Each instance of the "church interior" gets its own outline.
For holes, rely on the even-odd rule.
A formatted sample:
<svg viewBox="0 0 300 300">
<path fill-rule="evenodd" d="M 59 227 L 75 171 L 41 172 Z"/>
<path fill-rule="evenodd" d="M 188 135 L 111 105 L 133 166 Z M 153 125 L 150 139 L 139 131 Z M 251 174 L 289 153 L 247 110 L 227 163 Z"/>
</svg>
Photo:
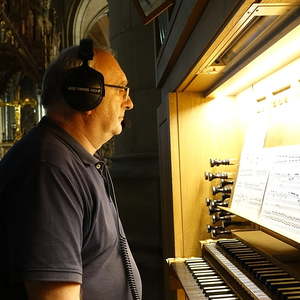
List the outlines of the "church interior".
<svg viewBox="0 0 300 300">
<path fill-rule="evenodd" d="M 102 151 L 109 161 L 117 196 L 120 215 L 134 256 L 141 274 L 144 300 L 249 299 L 300 299 L 300 140 L 299 136 L 300 58 L 300 0 L 47 0 L 0 0 L 0 161 L 10 147 L 38 123 L 45 113 L 40 102 L 42 77 L 48 65 L 64 48 L 78 44 L 82 38 L 91 38 L 95 44 L 111 48 L 127 76 L 134 107 L 128 114 L 123 133 L 104 145 Z M 211 278 L 201 281 L 201 271 Z"/>
</svg>

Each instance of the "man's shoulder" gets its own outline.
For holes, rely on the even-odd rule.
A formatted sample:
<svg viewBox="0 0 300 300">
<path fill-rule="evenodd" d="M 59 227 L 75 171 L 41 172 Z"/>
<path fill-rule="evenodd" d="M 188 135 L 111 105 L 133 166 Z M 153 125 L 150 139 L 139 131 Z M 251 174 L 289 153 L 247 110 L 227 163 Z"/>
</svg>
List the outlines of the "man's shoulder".
<svg viewBox="0 0 300 300">
<path fill-rule="evenodd" d="M 0 164 L 3 167 L 8 166 L 11 168 L 31 167 L 33 168 L 40 163 L 45 162 L 59 167 L 71 161 L 78 160 L 76 157 L 76 153 L 72 151 L 71 147 L 54 133 L 51 129 L 47 128 L 41 128 L 37 127 L 32 130 L 12 147 L 4 157 Z"/>
</svg>

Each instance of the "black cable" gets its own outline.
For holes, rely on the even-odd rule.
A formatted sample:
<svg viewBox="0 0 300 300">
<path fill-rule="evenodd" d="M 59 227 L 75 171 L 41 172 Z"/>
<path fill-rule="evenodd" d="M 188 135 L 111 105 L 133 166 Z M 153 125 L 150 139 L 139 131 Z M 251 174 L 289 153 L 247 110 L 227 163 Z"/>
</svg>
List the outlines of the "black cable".
<svg viewBox="0 0 300 300">
<path fill-rule="evenodd" d="M 131 262 L 130 257 L 128 252 L 127 241 L 126 237 L 124 236 L 123 235 L 120 229 L 119 214 L 118 209 L 115 192 L 113 182 L 107 166 L 105 162 L 103 162 L 103 167 L 104 165 L 103 171 L 105 172 L 104 177 L 104 179 L 108 182 L 106 182 L 108 190 L 108 194 L 111 196 L 116 210 L 117 218 L 117 225 L 119 233 L 119 242 L 121 258 L 124 266 L 127 279 L 130 291 L 134 300 L 141 300 L 140 296 L 139 295 L 134 276 Z"/>
<path fill-rule="evenodd" d="M 140 299 L 136 284 L 132 268 L 132 266 L 127 248 L 127 241 L 125 237 L 123 237 L 120 233 L 120 246 L 121 256 L 125 269 L 126 274 L 127 276 L 128 284 L 134 300 L 140 300 Z"/>
</svg>

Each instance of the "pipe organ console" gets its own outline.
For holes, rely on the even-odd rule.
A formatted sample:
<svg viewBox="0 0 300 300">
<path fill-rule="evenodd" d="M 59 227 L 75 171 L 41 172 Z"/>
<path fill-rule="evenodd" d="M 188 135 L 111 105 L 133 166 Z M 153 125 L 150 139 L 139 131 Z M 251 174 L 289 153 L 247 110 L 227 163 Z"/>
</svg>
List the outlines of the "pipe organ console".
<svg viewBox="0 0 300 300">
<path fill-rule="evenodd" d="M 249 1 L 237 1 L 242 3 L 205 51 L 201 55 L 188 75 L 177 82 L 182 82 L 175 91 L 168 94 L 168 99 L 159 110 L 162 192 L 164 203 L 164 237 L 167 262 L 166 267 L 180 287 L 175 291 L 177 300 L 190 299 L 291 300 L 300 298 L 300 114 L 300 0 L 275 1 L 271 0 Z M 251 42 L 250 36 L 256 39 L 257 44 Z M 207 71 L 216 66 L 212 74 Z M 232 44 L 235 34 L 238 40 Z"/>
<path fill-rule="evenodd" d="M 300 160 L 300 140 L 299 135 L 300 125 L 299 118 L 294 113 L 298 109 L 300 93 L 300 76 L 298 76 L 294 88 L 290 87 L 273 93 L 269 103 L 261 103 L 266 100 L 257 101 L 253 118 L 244 134 L 244 146 L 239 150 L 239 162 L 234 164 L 228 159 L 207 159 L 213 171 L 205 171 L 199 188 L 195 180 L 195 194 L 200 191 L 200 196 L 204 198 L 195 225 L 201 227 L 198 231 L 200 234 L 198 254 L 194 254 L 197 246 L 193 243 L 193 251 L 186 246 L 185 253 L 193 253 L 167 261 L 189 300 L 203 299 L 246 300 L 285 300 L 300 299 Z M 181 224 L 184 229 L 184 221 L 188 225 L 183 235 L 184 245 L 188 245 L 185 235 L 190 236 L 189 230 L 193 227 L 188 216 L 192 216 L 194 212 L 193 207 L 181 202 L 183 214 L 187 213 Z M 191 195 L 192 186 L 186 178 L 186 183 L 190 190 L 185 189 L 182 184 L 181 192 Z M 279 107 L 276 99 L 283 90 L 286 94 L 283 102 Z M 190 173 L 193 168 L 195 161 L 191 161 Z M 206 218 L 202 212 L 203 208 L 208 213 Z M 296 65 L 300 68 L 300 54 Z M 204 225 L 202 220 L 207 220 L 211 223 Z M 231 157 L 235 148 L 233 142 Z M 207 161 L 201 161 L 207 167 Z M 205 236 L 204 229 L 209 236 Z"/>
<path fill-rule="evenodd" d="M 202 246 L 202 257 L 194 257 L 171 262 L 171 265 L 184 288 L 189 300 L 220 299 L 229 300 L 231 299 L 250 300 L 272 300 L 270 299 L 285 300 L 300 299 L 300 259 L 296 259 L 297 265 L 292 267 L 290 262 L 285 264 L 274 258 L 274 255 L 269 255 L 245 241 L 235 238 L 223 239 L 206 241 Z M 226 230 L 217 227 L 212 230 L 219 230 L 226 235 Z M 259 237 L 264 237 L 268 240 L 264 235 Z M 288 249 L 291 251 L 298 251 L 294 250 Z"/>
</svg>

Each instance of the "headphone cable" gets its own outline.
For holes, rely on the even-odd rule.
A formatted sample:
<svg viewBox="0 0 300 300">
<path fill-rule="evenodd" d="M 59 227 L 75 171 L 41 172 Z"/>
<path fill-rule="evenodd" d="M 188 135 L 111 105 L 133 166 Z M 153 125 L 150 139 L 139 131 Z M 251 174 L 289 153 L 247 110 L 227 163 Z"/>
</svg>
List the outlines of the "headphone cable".
<svg viewBox="0 0 300 300">
<path fill-rule="evenodd" d="M 108 193 L 110 197 L 111 197 L 115 207 L 117 216 L 117 227 L 119 234 L 119 242 L 121 257 L 125 270 L 129 287 L 130 290 L 133 298 L 133 300 L 141 300 L 138 291 L 132 267 L 132 265 L 128 251 L 128 247 L 127 238 L 122 233 L 120 227 L 120 222 L 118 209 L 115 192 L 113 182 L 109 171 L 105 161 L 101 161 L 103 162 L 104 170 L 104 178 L 106 182 L 107 180 Z"/>
</svg>

